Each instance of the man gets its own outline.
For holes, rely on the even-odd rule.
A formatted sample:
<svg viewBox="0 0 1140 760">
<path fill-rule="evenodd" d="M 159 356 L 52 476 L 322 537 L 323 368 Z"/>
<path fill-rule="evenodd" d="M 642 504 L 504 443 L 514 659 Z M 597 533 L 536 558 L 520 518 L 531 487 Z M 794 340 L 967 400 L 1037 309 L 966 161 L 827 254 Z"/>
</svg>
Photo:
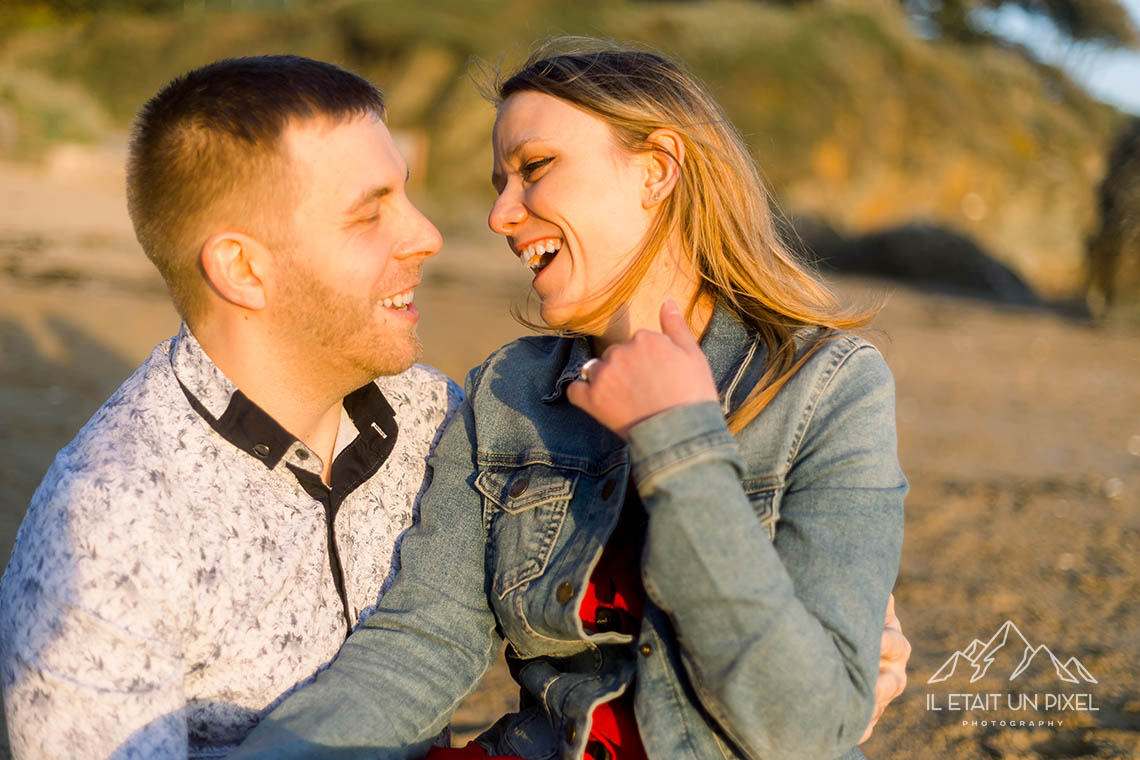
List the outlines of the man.
<svg viewBox="0 0 1140 760">
<path fill-rule="evenodd" d="M 221 61 L 169 83 L 140 113 L 131 145 L 127 197 L 139 242 L 163 275 L 184 323 L 177 337 L 160 345 L 58 456 L 35 495 L 21 530 L 2 587 L 3 684 L 12 749 L 16 757 L 217 757 L 241 740 L 274 702 L 333 658 L 351 628 L 372 610 L 397 569 L 395 550 L 424 484 L 426 451 L 459 401 L 459 390 L 435 370 L 412 364 L 420 351 L 412 295 L 425 260 L 441 249 L 440 235 L 404 194 L 408 170 L 384 124 L 383 96 L 365 80 L 329 64 L 286 56 Z"/>
<path fill-rule="evenodd" d="M 334 657 L 349 630 L 372 611 L 397 571 L 399 537 L 410 524 L 425 483 L 427 451 L 460 401 L 460 390 L 437 371 L 419 365 L 412 292 L 424 261 L 441 248 L 440 235 L 404 195 L 408 170 L 383 122 L 383 97 L 369 82 L 334 66 L 287 55 L 221 61 L 174 80 L 143 108 L 135 125 L 128 174 L 128 202 L 140 244 L 164 276 L 184 324 L 176 338 L 162 343 L 60 453 L 33 498 L 0 590 L 3 689 L 15 757 L 152 758 L 219 757 L 242 740 L 270 708 Z M 907 657 L 884 660 L 881 706 L 895 694 Z M 883 639 L 908 646 L 900 633 Z"/>
</svg>

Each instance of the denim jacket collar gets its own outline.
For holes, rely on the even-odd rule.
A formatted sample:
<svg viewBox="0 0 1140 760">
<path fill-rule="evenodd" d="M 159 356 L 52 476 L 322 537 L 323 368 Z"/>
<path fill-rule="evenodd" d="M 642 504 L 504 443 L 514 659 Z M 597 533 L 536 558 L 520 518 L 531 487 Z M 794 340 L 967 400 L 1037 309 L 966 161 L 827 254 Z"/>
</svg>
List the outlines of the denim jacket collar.
<svg viewBox="0 0 1140 760">
<path fill-rule="evenodd" d="M 700 344 L 709 364 L 725 406 L 741 376 L 759 347 L 759 343 L 740 319 L 722 304 L 718 302 L 708 325 L 700 340 Z M 565 339 L 568 347 L 562 370 L 549 393 L 541 398 L 544 403 L 555 403 L 564 395 L 566 387 L 577 378 L 581 367 L 593 354 L 588 338 L 583 335 Z"/>
</svg>

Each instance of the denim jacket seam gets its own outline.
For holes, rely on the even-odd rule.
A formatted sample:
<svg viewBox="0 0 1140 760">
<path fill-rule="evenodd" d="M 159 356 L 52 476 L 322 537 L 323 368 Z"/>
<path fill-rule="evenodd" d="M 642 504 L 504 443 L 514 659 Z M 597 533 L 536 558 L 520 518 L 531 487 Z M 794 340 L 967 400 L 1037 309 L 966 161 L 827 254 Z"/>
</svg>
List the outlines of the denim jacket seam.
<svg viewBox="0 0 1140 760">
<path fill-rule="evenodd" d="M 681 725 L 682 738 L 692 757 L 698 757 L 697 748 L 693 740 L 692 732 L 688 724 L 686 712 L 684 706 L 688 700 L 684 698 L 679 679 L 674 669 L 666 658 L 665 665 L 661 670 L 661 674 L 668 685 L 670 695 L 674 702 L 675 712 L 679 717 Z M 666 657 L 659 653 L 664 651 L 663 640 L 655 631 L 651 631 L 658 640 L 657 645 L 654 649 L 657 657 Z M 647 591 L 650 583 L 646 578 Z M 668 617 L 664 610 L 661 610 L 664 615 Z"/>
<path fill-rule="evenodd" d="M 718 431 L 691 439 L 673 448 L 675 452 L 667 453 L 663 452 L 647 457 L 645 462 L 634 465 L 634 473 L 640 489 L 651 489 L 655 483 L 663 478 L 706 460 L 721 458 L 735 465 L 739 460 L 735 438 Z"/>
<path fill-rule="evenodd" d="M 470 382 L 470 388 L 466 389 L 468 398 L 472 398 L 480 385 L 488 363 L 487 360 L 476 367 L 469 373 L 468 378 Z"/>
<path fill-rule="evenodd" d="M 498 470 L 511 471 L 519 468 L 537 465 L 543 465 L 558 469 L 575 470 L 591 477 L 599 477 L 625 464 L 625 455 L 616 453 L 599 463 L 584 458 L 563 455 L 543 449 L 532 449 L 522 455 L 512 454 L 499 454 L 495 452 L 483 450 L 476 452 L 476 465 Z"/>
<path fill-rule="evenodd" d="M 797 458 L 805 436 L 820 402 L 826 394 L 839 370 L 854 353 L 865 348 L 874 349 L 873 345 L 845 334 L 833 342 L 831 348 L 832 355 L 828 365 L 820 374 L 813 387 L 798 424 L 784 464 L 784 472 L 788 471 Z M 840 344 L 846 344 L 846 349 L 840 353 L 836 350 Z"/>
<path fill-rule="evenodd" d="M 550 485 L 532 494 L 528 493 L 526 499 L 516 500 L 526 505 L 517 509 L 512 509 L 507 506 L 513 500 L 507 499 L 502 499 L 500 495 L 492 492 L 498 490 L 486 485 L 486 491 L 478 476 L 475 482 L 478 491 L 489 499 L 502 510 L 512 514 L 531 510 L 572 496 L 575 479 L 564 483 Z"/>
<path fill-rule="evenodd" d="M 693 689 L 698 695 L 702 707 L 712 716 L 722 732 L 735 744 L 741 748 L 741 752 L 747 757 L 753 755 L 747 749 L 747 745 L 739 740 L 732 729 L 733 722 L 728 718 L 728 711 L 725 710 L 721 700 L 714 695 L 711 690 L 705 688 L 705 678 L 693 658 L 685 657 L 683 647 L 681 657 L 688 663 L 688 667 L 692 675 L 691 681 Z M 760 753 L 760 757 L 767 755 L 767 751 Z"/>
</svg>

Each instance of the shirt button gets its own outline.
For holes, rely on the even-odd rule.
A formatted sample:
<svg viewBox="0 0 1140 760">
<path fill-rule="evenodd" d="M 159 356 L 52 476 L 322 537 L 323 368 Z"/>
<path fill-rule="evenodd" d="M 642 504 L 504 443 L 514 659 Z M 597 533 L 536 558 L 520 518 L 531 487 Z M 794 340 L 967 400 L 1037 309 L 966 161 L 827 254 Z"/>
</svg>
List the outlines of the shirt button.
<svg viewBox="0 0 1140 760">
<path fill-rule="evenodd" d="M 648 643 L 643 643 L 638 650 L 642 656 L 647 657 L 652 653 L 652 646 Z"/>
<path fill-rule="evenodd" d="M 257 456 L 261 458 L 267 457 L 270 453 L 270 447 L 264 443 L 257 443 L 252 448 L 252 452 Z"/>
<path fill-rule="evenodd" d="M 306 460 L 309 455 L 307 450 L 299 448 L 296 452 L 296 457 L 301 460 Z"/>
<path fill-rule="evenodd" d="M 519 497 L 527 490 L 529 483 L 527 478 L 523 477 L 515 481 L 512 485 L 509 492 L 510 497 L 515 498 Z"/>
<path fill-rule="evenodd" d="M 576 725 L 574 720 L 570 720 L 567 724 L 565 730 L 566 744 L 573 744 L 576 738 Z"/>
<path fill-rule="evenodd" d="M 610 478 L 604 485 L 602 491 L 602 496 L 603 500 L 609 500 L 615 491 L 616 485 L 616 480 Z"/>
<path fill-rule="evenodd" d="M 574 587 L 572 583 L 568 581 L 564 581 L 556 588 L 556 599 L 560 604 L 565 605 L 569 603 L 573 597 L 574 593 Z"/>
</svg>

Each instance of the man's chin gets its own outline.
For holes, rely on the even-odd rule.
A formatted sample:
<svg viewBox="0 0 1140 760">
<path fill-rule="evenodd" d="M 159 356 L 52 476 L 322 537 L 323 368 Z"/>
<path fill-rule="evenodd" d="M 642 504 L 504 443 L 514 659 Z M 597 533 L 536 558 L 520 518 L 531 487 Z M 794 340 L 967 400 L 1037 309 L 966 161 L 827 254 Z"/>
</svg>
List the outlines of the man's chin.
<svg viewBox="0 0 1140 760">
<path fill-rule="evenodd" d="M 423 347 L 417 335 L 413 333 L 405 344 L 398 346 L 392 346 L 382 355 L 376 357 L 369 368 L 371 375 L 370 379 L 382 376 L 389 376 L 401 374 L 414 365 L 422 355 Z"/>
</svg>

